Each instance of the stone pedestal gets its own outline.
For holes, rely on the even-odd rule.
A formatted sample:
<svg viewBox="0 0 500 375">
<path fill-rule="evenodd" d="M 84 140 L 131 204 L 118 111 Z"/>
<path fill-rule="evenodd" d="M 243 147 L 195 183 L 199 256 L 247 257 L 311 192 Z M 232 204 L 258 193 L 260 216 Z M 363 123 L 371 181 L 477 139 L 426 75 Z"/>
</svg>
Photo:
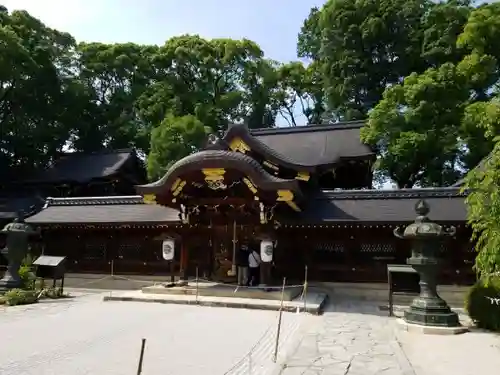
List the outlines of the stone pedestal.
<svg viewBox="0 0 500 375">
<path fill-rule="evenodd" d="M 415 324 L 409 323 L 404 319 L 398 319 L 397 322 L 400 329 L 407 332 L 434 335 L 454 335 L 461 334 L 465 333 L 469 331 L 467 327 L 461 326 L 448 327 L 446 326 L 432 326 L 419 324 Z"/>
<path fill-rule="evenodd" d="M 430 209 L 426 202 L 422 200 L 415 205 L 415 210 L 418 215 L 413 223 L 407 226 L 404 230 L 400 227 L 394 230 L 395 237 L 412 240 L 412 254 L 411 258 L 407 259 L 407 264 L 413 267 L 418 273 L 420 277 L 420 295 L 414 299 L 410 307 L 404 314 L 404 319 L 408 324 L 429 327 L 461 327 L 459 320 L 458 315 L 450 309 L 448 305 L 437 293 L 437 283 L 436 276 L 439 270 L 438 260 L 436 255 L 442 240 L 446 236 L 454 236 L 456 231 L 454 227 L 445 228 L 438 224 L 429 220 L 428 215 Z"/>
<path fill-rule="evenodd" d="M 409 309 L 404 314 L 404 319 L 411 324 L 419 324 L 428 326 L 447 327 L 456 327 L 460 326 L 459 318 L 457 314 L 451 310 L 447 303 L 438 295 L 437 290 L 436 276 L 437 268 L 437 261 L 428 261 L 426 265 L 424 259 L 412 258 L 408 259 L 407 263 L 412 266 L 420 274 L 420 295 L 414 299 Z"/>
<path fill-rule="evenodd" d="M 0 292 L 4 292 L 11 289 L 18 288 L 22 287 L 23 283 L 19 275 L 19 269 L 21 265 L 21 262 L 14 259 L 9 259 L 9 264 L 5 273 L 3 277 L 0 281 Z M 2 255 L 7 255 L 7 250 L 6 249 L 2 250 Z"/>
</svg>

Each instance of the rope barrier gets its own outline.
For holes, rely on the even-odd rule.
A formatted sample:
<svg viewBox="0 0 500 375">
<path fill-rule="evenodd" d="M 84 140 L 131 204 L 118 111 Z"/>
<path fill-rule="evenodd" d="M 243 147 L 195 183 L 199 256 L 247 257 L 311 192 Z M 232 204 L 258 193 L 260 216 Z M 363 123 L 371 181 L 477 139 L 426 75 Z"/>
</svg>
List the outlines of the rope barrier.
<svg viewBox="0 0 500 375">
<path fill-rule="evenodd" d="M 268 335 L 270 332 L 274 324 L 270 324 L 269 326 L 263 334 L 259 339 L 245 355 L 226 371 L 223 375 L 227 375 L 238 368 L 239 366 L 243 364 L 248 357 L 251 357 L 252 353 L 256 352 L 260 345 Z"/>
</svg>

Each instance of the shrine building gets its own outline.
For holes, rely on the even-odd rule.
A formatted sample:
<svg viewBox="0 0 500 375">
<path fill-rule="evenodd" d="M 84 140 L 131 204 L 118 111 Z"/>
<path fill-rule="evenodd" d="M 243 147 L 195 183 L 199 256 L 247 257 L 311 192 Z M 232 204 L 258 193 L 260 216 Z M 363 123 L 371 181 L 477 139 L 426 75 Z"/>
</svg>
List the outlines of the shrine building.
<svg viewBox="0 0 500 375">
<path fill-rule="evenodd" d="M 471 232 L 466 223 L 466 208 L 460 186 L 418 189 L 372 190 L 373 168 L 376 157 L 374 150 L 360 142 L 360 130 L 365 122 L 349 122 L 337 124 L 288 128 L 250 129 L 243 125 L 233 125 L 220 140 L 212 137 L 205 148 L 176 162 L 159 181 L 145 184 L 143 171 L 137 173 L 137 157 L 121 172 L 114 166 L 114 174 L 109 174 L 129 195 L 115 191 L 90 194 L 90 190 L 80 188 L 82 195 L 69 194 L 53 198 L 46 198 L 44 207 L 26 220 L 29 224 L 42 227 L 40 251 L 52 255 L 68 256 L 70 270 L 76 272 L 107 272 L 112 263 L 115 273 L 144 274 L 174 274 L 184 277 L 193 276 L 197 269 L 201 276 L 222 281 L 234 280 L 234 251 L 244 243 L 259 250 L 263 240 L 273 244 L 272 261 L 263 263 L 261 276 L 268 283 L 286 276 L 288 280 L 302 280 L 306 264 L 311 281 L 386 282 L 386 264 L 403 264 L 410 255 L 409 244 L 393 236 L 394 227 L 408 224 L 415 219 L 414 204 L 423 198 L 430 207 L 429 218 L 445 226 L 454 225 L 458 233 L 441 244 L 442 283 L 468 283 L 474 280 L 473 264 L 475 255 L 470 239 Z M 163 260 L 162 245 L 168 238 L 175 248 L 173 262 Z M 134 182 L 126 189 L 124 181 Z"/>
</svg>

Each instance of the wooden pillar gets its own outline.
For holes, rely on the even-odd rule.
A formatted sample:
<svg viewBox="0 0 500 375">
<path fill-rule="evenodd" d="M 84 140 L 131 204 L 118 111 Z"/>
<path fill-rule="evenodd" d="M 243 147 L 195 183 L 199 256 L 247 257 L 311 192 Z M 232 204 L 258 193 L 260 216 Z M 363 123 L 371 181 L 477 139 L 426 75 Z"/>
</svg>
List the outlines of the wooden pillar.
<svg viewBox="0 0 500 375">
<path fill-rule="evenodd" d="M 269 285 L 272 282 L 271 277 L 271 271 L 272 263 L 270 262 L 261 262 L 260 267 L 260 285 L 265 286 Z"/>
<path fill-rule="evenodd" d="M 187 242 L 182 239 L 181 238 L 180 270 L 180 278 L 181 284 L 187 284 L 188 276 L 188 270 L 189 252 L 188 247 L 186 243 Z"/>
</svg>

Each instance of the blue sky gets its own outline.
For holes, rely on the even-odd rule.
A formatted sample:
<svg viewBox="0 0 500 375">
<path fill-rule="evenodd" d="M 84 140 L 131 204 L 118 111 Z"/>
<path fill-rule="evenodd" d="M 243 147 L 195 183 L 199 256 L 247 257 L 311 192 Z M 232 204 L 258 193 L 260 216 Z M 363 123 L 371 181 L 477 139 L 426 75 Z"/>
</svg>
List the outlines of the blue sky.
<svg viewBox="0 0 500 375">
<path fill-rule="evenodd" d="M 208 38 L 225 37 L 237 39 L 246 38 L 257 42 L 264 51 L 267 57 L 281 61 L 295 60 L 297 35 L 304 20 L 313 6 L 321 6 L 326 0 L 141 0 L 15 0 L 0 0 L 9 10 L 24 9 L 51 27 L 71 33 L 78 41 L 125 42 L 133 42 L 143 44 L 162 44 L 170 37 L 183 34 L 197 34 Z"/>
</svg>

